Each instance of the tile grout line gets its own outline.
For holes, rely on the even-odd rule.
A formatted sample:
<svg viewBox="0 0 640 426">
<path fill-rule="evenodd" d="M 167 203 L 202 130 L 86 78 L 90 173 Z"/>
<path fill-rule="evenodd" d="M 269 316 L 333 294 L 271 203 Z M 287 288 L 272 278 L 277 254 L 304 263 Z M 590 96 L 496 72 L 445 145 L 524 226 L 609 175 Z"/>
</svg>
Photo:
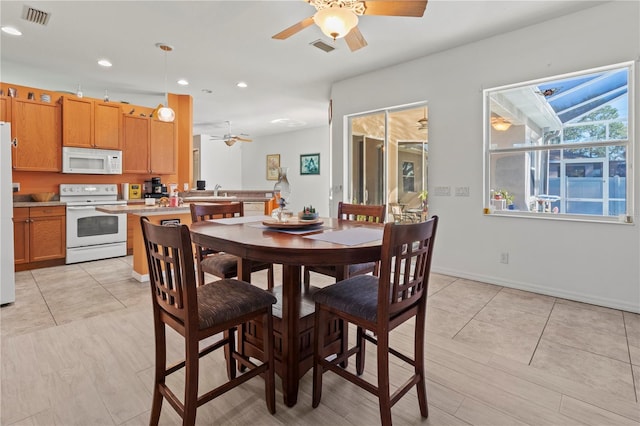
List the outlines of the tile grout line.
<svg viewBox="0 0 640 426">
<path fill-rule="evenodd" d="M 531 356 L 527 365 L 531 366 L 532 361 L 534 357 L 540 343 L 545 330 L 547 326 L 550 319 L 550 317 L 556 305 L 557 299 L 558 298 L 554 298 L 553 304 L 550 310 L 548 315 L 537 342 L 532 352 Z"/>
<path fill-rule="evenodd" d="M 631 358 L 630 347 L 629 343 L 627 326 L 625 317 L 624 312 L 622 312 L 623 326 L 624 324 L 625 333 L 625 337 L 627 345 L 627 351 L 629 359 L 629 368 L 630 368 L 633 387 L 636 402 L 640 402 L 638 399 L 638 396 L 635 376 L 633 372 L 633 366 Z"/>
<path fill-rule="evenodd" d="M 451 340 L 455 339 L 456 336 L 479 314 L 497 295 L 504 290 L 504 286 L 499 286 L 501 287 L 499 291 L 498 291 L 479 309 L 477 311 L 451 338 Z"/>
<path fill-rule="evenodd" d="M 38 291 L 44 302 L 51 317 L 54 322 L 55 326 L 59 326 L 60 325 L 56 319 L 45 296 L 44 296 L 38 282 L 37 278 L 34 276 L 32 271 L 29 271 L 35 284 L 38 289 Z"/>
</svg>

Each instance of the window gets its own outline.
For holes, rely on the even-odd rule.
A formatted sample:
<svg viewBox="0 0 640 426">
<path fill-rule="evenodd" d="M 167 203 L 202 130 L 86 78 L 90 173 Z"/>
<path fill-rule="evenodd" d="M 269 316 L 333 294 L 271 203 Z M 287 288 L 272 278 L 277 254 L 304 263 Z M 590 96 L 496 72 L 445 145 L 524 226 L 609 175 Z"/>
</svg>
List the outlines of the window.
<svg viewBox="0 0 640 426">
<path fill-rule="evenodd" d="M 534 81 L 485 90 L 485 205 L 496 213 L 510 215 L 612 221 L 622 218 L 629 223 L 633 217 L 632 186 L 633 133 L 628 130 L 634 128 L 632 122 L 633 62 Z M 510 206 L 501 201 L 506 193 Z"/>
</svg>

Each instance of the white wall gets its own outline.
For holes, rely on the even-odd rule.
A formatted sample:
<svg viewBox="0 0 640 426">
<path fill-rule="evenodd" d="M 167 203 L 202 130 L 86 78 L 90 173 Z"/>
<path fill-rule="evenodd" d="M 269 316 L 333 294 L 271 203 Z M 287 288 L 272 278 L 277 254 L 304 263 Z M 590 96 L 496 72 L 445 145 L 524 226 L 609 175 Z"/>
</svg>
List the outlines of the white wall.
<svg viewBox="0 0 640 426">
<path fill-rule="evenodd" d="M 429 105 L 429 177 L 430 195 L 434 186 L 469 186 L 470 197 L 429 197 L 430 213 L 441 217 L 433 265 L 434 271 L 632 311 L 640 312 L 640 187 L 638 166 L 635 181 L 635 224 L 627 225 L 483 216 L 483 156 L 482 89 L 637 59 L 640 55 L 640 2 L 616 1 L 540 24 L 336 83 L 332 90 L 334 118 L 333 137 L 333 168 L 334 190 L 340 182 L 346 185 L 344 165 L 345 115 L 419 101 L 427 101 Z M 639 67 L 636 62 L 636 83 L 635 104 L 640 107 Z M 636 122 L 635 135 L 636 147 L 640 147 L 640 122 Z M 509 252 L 509 264 L 498 263 L 502 252 Z M 640 166 L 640 148 L 635 148 L 635 164 Z M 344 195 L 337 193 L 332 208 Z"/>
<path fill-rule="evenodd" d="M 225 189 L 235 190 L 242 189 L 242 171 L 241 173 L 242 156 L 241 143 L 239 142 L 231 146 L 227 146 L 223 141 L 215 140 L 211 140 L 209 135 L 198 135 L 194 137 L 194 147 L 200 146 L 201 180 L 206 180 L 206 189 L 213 190 L 216 184 L 223 185 L 219 192 L 223 194 Z"/>
<path fill-rule="evenodd" d="M 292 188 L 292 211 L 300 211 L 303 206 L 313 205 L 321 215 L 329 216 L 329 175 L 330 171 L 329 150 L 329 126 L 323 126 L 315 128 L 284 133 L 277 135 L 254 138 L 254 143 L 245 143 L 242 147 L 242 189 L 272 189 L 276 181 L 266 181 L 266 155 L 271 154 L 279 154 L 281 167 L 289 167 L 288 178 Z M 300 175 L 300 154 L 320 153 L 320 175 Z"/>
</svg>

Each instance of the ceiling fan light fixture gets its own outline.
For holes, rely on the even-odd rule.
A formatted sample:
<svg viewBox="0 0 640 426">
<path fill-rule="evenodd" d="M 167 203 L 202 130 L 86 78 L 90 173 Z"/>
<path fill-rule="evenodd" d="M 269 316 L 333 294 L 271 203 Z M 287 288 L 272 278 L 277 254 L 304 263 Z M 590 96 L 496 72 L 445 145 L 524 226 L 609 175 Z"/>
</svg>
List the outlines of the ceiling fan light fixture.
<svg viewBox="0 0 640 426">
<path fill-rule="evenodd" d="M 224 141 L 227 146 L 233 146 L 235 144 L 236 140 L 237 139 L 228 139 Z"/>
<path fill-rule="evenodd" d="M 509 129 L 511 127 L 512 123 L 502 117 L 492 117 L 491 120 L 491 125 L 495 130 L 500 131 L 505 131 Z"/>
<path fill-rule="evenodd" d="M 334 39 L 341 38 L 347 35 L 358 23 L 358 16 L 351 9 L 344 7 L 334 6 L 318 10 L 313 17 L 314 22 L 318 25 L 324 34 Z"/>
</svg>

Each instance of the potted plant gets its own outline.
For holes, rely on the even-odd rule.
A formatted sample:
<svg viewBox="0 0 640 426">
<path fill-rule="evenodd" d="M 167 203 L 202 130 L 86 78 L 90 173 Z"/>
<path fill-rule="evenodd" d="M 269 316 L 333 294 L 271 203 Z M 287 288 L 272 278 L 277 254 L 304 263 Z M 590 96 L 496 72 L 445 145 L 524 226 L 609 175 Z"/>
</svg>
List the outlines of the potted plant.
<svg viewBox="0 0 640 426">
<path fill-rule="evenodd" d="M 422 207 L 423 212 L 426 212 L 428 209 L 428 202 L 427 204 L 428 198 L 428 191 L 426 190 L 424 190 L 419 193 L 418 197 L 421 201 Z"/>
<path fill-rule="evenodd" d="M 507 202 L 506 203 L 508 209 L 514 209 L 513 200 L 514 202 L 514 196 L 507 191 L 503 189 L 501 189 L 495 193 L 495 198 L 498 199 L 503 199 Z"/>
</svg>

